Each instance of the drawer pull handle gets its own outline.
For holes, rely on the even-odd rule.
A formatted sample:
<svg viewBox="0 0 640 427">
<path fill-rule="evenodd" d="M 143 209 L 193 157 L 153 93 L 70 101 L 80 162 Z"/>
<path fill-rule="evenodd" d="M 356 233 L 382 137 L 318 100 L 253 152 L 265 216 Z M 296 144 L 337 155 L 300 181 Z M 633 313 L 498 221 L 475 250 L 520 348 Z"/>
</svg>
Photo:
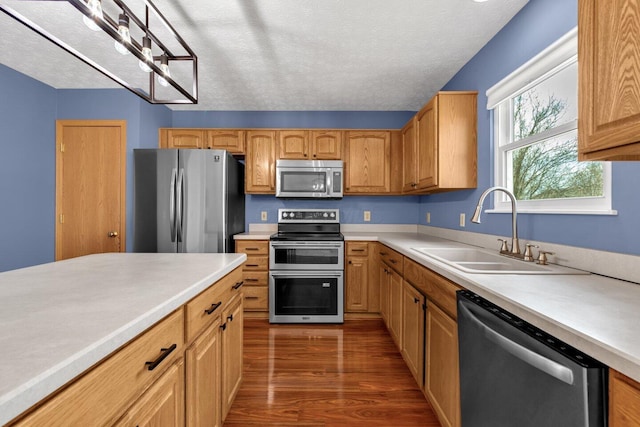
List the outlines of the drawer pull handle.
<svg viewBox="0 0 640 427">
<path fill-rule="evenodd" d="M 166 357 L 177 348 L 177 344 L 173 343 L 170 347 L 166 348 L 161 348 L 162 353 L 157 359 L 153 361 L 149 361 L 145 362 L 145 366 L 146 365 L 148 370 L 151 371 L 155 369 Z"/>
<path fill-rule="evenodd" d="M 246 267 L 259 267 L 259 265 L 257 264 L 246 264 Z"/>
<path fill-rule="evenodd" d="M 364 249 L 351 249 L 352 252 L 363 252 L 366 250 Z"/>
<path fill-rule="evenodd" d="M 227 327 L 226 323 L 225 323 L 221 325 L 220 328 L 221 329 L 224 331 L 226 330 L 226 325 Z"/>
<path fill-rule="evenodd" d="M 260 298 L 256 296 L 255 296 L 246 296 L 245 299 L 250 300 L 256 300 Z"/>
<path fill-rule="evenodd" d="M 249 247 L 245 248 L 245 250 L 252 251 L 258 251 L 259 249 L 260 248 L 252 247 Z"/>
<path fill-rule="evenodd" d="M 245 281 L 242 281 L 238 282 L 234 285 L 231 287 L 235 290 L 239 290 L 238 289 L 243 286 L 244 282 Z"/>
<path fill-rule="evenodd" d="M 232 321 L 233 321 L 233 314 L 230 314 L 227 318 L 227 320 Z"/>
<path fill-rule="evenodd" d="M 248 278 L 244 279 L 244 281 L 249 282 L 258 282 L 259 280 L 260 279 L 251 278 Z"/>
<path fill-rule="evenodd" d="M 385 252 L 380 252 L 378 253 L 382 256 L 386 256 L 389 254 Z"/>
<path fill-rule="evenodd" d="M 398 262 L 394 260 L 390 260 L 390 261 L 392 264 L 396 264 Z"/>
<path fill-rule="evenodd" d="M 418 298 L 414 297 L 414 303 L 419 303 L 420 300 Z"/>
<path fill-rule="evenodd" d="M 205 309 L 204 311 L 207 315 L 211 315 L 214 311 L 222 305 L 222 301 L 221 301 L 216 304 L 215 303 L 211 305 L 212 306 L 208 309 Z"/>
</svg>

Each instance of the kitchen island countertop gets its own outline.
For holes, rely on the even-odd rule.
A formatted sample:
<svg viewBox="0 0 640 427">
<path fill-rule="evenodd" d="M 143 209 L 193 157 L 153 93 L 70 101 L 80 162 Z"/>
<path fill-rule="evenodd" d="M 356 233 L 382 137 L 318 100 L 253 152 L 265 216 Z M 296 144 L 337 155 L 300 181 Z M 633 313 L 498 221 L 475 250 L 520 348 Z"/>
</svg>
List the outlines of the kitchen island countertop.
<svg viewBox="0 0 640 427">
<path fill-rule="evenodd" d="M 0 273 L 0 426 L 5 424 L 110 354 L 242 264 L 247 259 L 245 254 L 147 254 L 111 253 L 87 256 Z"/>
</svg>

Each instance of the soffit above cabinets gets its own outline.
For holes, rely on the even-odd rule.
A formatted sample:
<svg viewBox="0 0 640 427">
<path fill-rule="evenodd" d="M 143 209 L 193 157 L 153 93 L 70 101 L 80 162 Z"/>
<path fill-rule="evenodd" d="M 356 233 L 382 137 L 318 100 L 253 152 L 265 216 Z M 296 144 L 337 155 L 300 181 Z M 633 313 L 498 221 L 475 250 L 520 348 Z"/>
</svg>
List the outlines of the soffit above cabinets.
<svg viewBox="0 0 640 427">
<path fill-rule="evenodd" d="M 236 0 L 154 0 L 155 4 L 199 57 L 199 104 L 191 106 L 169 106 L 181 110 L 301 110 L 374 111 L 417 110 L 440 89 L 526 4 L 528 0 L 494 0 L 482 3 L 466 0 L 282 0 L 257 1 Z M 115 88 L 119 86 L 58 47 L 0 12 L 0 63 L 56 88 Z M 68 18 L 66 25 L 78 25 L 78 33 L 87 30 L 78 14 Z M 42 1 L 40 9 L 46 14 L 47 1 Z"/>
</svg>

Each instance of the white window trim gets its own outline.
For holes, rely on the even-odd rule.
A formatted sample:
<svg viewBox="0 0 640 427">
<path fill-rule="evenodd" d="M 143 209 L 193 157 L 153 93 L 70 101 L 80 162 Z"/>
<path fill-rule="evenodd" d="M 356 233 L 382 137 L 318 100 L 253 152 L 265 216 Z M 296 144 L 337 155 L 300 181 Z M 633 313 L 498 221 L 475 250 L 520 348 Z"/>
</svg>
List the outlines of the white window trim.
<svg viewBox="0 0 640 427">
<path fill-rule="evenodd" d="M 577 27 L 510 74 L 487 91 L 487 109 L 493 110 L 494 128 L 494 185 L 507 186 L 506 153 L 499 148 L 503 141 L 511 141 L 511 125 L 500 128 L 499 123 L 512 121 L 509 99 L 528 90 L 549 77 L 577 61 Z M 566 199 L 540 200 L 530 200 L 518 201 L 518 213 L 557 214 L 617 215 L 617 211 L 612 209 L 611 172 L 611 162 L 603 162 L 604 196 Z M 577 128 L 577 121 L 574 121 L 510 145 L 510 149 L 530 144 L 536 140 L 541 140 L 552 135 L 566 132 Z M 504 213 L 511 212 L 511 204 L 503 192 L 494 192 L 494 208 L 485 211 L 489 213 Z"/>
</svg>

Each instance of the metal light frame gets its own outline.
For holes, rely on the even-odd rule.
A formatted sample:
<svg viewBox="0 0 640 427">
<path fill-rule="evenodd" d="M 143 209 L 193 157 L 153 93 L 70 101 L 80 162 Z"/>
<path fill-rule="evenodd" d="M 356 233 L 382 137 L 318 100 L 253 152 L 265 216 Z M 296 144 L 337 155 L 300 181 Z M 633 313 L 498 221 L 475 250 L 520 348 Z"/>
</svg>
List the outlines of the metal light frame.
<svg viewBox="0 0 640 427">
<path fill-rule="evenodd" d="M 138 88 L 133 87 L 124 80 L 106 69 L 82 53 L 78 51 L 13 9 L 0 3 L 0 10 L 37 33 L 54 43 L 125 88 L 152 104 L 198 104 L 198 83 L 197 56 L 150 0 L 144 0 L 145 6 L 145 13 L 144 22 L 134 14 L 128 6 L 121 0 L 109 0 L 116 5 L 160 48 L 170 61 L 192 61 L 192 93 L 189 92 L 169 76 L 165 76 L 156 61 L 160 61 L 162 55 L 153 57 L 153 63 L 147 62 L 141 51 L 142 46 L 135 40 L 123 45 L 138 59 L 145 62 L 153 71 L 149 76 L 149 94 Z M 189 55 L 174 55 L 166 46 L 148 27 L 150 7 L 166 28 L 186 51 Z M 155 92 L 155 81 L 154 77 L 156 74 L 163 77 L 169 84 L 183 95 L 186 99 L 176 99 L 172 100 L 156 99 Z M 95 24 L 116 41 L 120 41 L 120 37 L 117 31 L 118 27 L 118 22 L 104 13 L 103 20 L 94 20 Z M 85 16 L 92 18 L 91 12 L 84 0 L 39 0 L 43 1 L 67 1 Z"/>
</svg>

